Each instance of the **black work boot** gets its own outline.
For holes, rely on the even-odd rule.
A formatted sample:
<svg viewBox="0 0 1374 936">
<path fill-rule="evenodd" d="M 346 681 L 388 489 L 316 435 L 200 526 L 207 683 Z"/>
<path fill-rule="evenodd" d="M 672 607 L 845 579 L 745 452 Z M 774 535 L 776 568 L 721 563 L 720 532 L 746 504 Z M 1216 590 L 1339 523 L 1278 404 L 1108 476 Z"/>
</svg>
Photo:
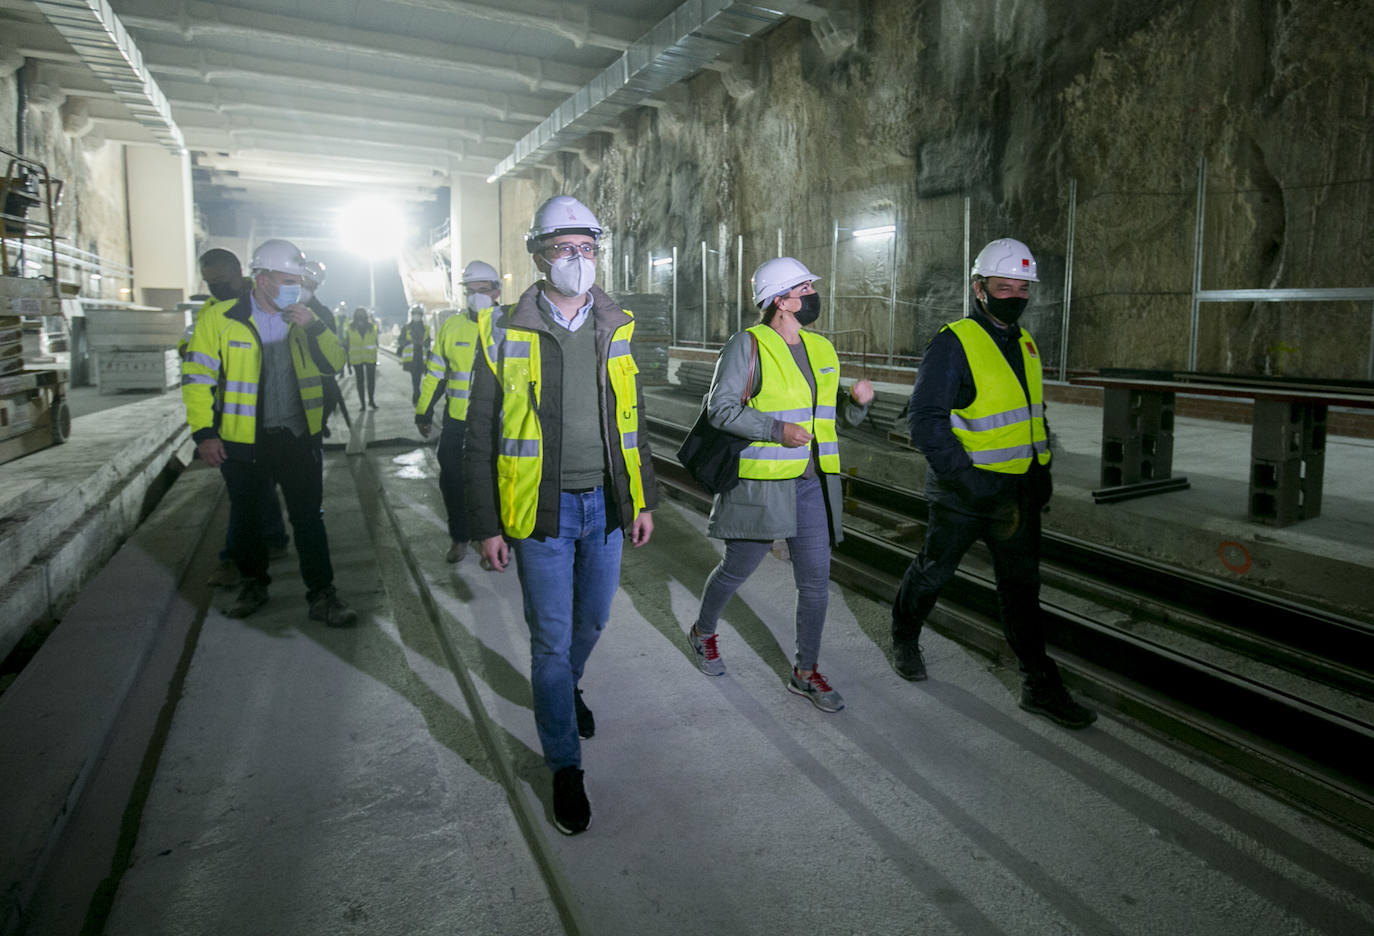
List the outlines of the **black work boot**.
<svg viewBox="0 0 1374 936">
<path fill-rule="evenodd" d="M 588 799 L 585 792 L 583 770 L 570 766 L 559 770 L 553 777 L 553 806 L 555 827 L 564 835 L 576 835 L 586 830 L 590 824 L 591 813 Z"/>
<path fill-rule="evenodd" d="M 1029 681 L 1023 685 L 1020 707 L 1025 710 L 1046 717 L 1063 726 L 1076 729 L 1085 727 L 1093 723 L 1097 717 L 1097 712 L 1075 701 L 1062 684 L 1033 686 Z"/>
<path fill-rule="evenodd" d="M 901 640 L 894 637 L 892 647 L 893 651 L 892 660 L 893 667 L 899 676 L 908 681 L 921 681 L 927 679 L 927 672 L 922 650 L 917 640 Z"/>
</svg>

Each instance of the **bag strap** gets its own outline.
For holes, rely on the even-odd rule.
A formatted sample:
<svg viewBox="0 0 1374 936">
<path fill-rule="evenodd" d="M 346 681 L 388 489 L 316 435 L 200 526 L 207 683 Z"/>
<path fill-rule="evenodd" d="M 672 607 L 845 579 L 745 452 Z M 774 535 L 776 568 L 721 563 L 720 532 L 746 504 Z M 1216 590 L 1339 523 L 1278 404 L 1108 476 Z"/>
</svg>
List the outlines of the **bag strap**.
<svg viewBox="0 0 1374 936">
<path fill-rule="evenodd" d="M 758 345 L 756 336 L 750 331 L 749 335 L 751 343 L 751 355 L 747 381 L 743 392 L 741 396 L 741 404 L 747 404 L 754 394 L 753 389 L 754 377 L 759 358 L 758 351 Z"/>
</svg>

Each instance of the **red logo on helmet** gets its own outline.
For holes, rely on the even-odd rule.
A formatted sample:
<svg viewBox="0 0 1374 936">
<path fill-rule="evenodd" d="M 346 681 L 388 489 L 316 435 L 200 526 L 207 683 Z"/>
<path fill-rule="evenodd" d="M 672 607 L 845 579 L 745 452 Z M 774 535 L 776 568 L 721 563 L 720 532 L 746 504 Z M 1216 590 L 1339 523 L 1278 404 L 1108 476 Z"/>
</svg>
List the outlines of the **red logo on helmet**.
<svg viewBox="0 0 1374 936">
<path fill-rule="evenodd" d="M 1030 266 L 1030 262 L 1028 258 L 1024 258 L 1020 261 L 1023 268 L 1027 268 Z"/>
</svg>

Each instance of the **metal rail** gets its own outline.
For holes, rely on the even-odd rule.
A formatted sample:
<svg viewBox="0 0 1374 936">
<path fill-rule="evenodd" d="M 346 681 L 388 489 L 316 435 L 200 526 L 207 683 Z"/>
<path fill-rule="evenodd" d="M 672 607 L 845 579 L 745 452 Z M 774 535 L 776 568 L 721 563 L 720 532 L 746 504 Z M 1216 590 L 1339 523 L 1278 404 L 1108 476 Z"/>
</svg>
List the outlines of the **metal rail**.
<svg viewBox="0 0 1374 936">
<path fill-rule="evenodd" d="M 1098 701 L 1111 706 L 1254 783 L 1278 793 L 1369 841 L 1374 835 L 1374 726 L 1131 632 L 1045 602 L 1047 637 L 1071 682 Z M 1201 579 L 1155 563 L 1069 537 L 1048 533 L 1043 539 L 1046 577 L 1057 575 L 1055 564 L 1072 566 L 1078 591 L 1087 582 L 1106 579 L 1118 596 L 1127 582 L 1135 602 L 1187 611 L 1163 614 L 1160 623 L 1198 633 L 1200 621 L 1212 620 L 1207 638 L 1232 647 L 1245 646 L 1279 666 L 1335 673 L 1332 684 L 1367 696 L 1371 676 L 1344 665 L 1344 661 L 1373 659 L 1374 631 L 1361 623 L 1251 591 Z M 962 569 L 942 594 L 942 611 L 928 623 L 948 636 L 997 657 L 1010 656 L 1000 629 L 994 581 Z M 847 526 L 844 539 L 832 559 L 832 576 L 881 601 L 890 601 L 914 551 L 896 542 Z M 899 517 L 923 521 L 926 501 L 917 493 L 847 477 L 848 497 L 873 503 Z M 669 455 L 658 452 L 654 464 L 661 480 L 700 508 L 710 501 Z M 686 428 L 650 418 L 650 429 L 670 443 L 683 437 Z"/>
</svg>

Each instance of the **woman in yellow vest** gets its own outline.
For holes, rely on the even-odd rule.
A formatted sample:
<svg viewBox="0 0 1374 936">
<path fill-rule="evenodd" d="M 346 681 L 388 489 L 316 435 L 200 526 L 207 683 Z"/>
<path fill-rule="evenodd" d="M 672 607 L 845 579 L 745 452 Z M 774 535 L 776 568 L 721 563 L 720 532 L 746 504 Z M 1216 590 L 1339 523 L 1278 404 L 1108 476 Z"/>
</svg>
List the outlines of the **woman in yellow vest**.
<svg viewBox="0 0 1374 936">
<path fill-rule="evenodd" d="M 819 316 L 819 298 L 812 284 L 818 277 L 794 258 L 780 257 L 761 264 L 752 277 L 754 303 L 763 310 L 762 322 L 732 337 L 721 352 L 707 403 L 708 418 L 715 428 L 753 440 L 741 453 L 738 485 L 715 496 L 708 528 L 709 536 L 726 540 L 725 557 L 707 577 L 700 610 L 687 638 L 702 672 L 720 676 L 726 671 L 717 646 L 716 623 L 730 597 L 753 572 L 776 539 L 788 540 L 797 592 L 795 660 L 787 688 L 829 713 L 843 709 L 843 698 L 816 669 L 827 606 L 831 546 L 842 538 L 842 500 L 836 414 L 840 386 L 838 356 L 828 339 L 803 329 Z M 845 422 L 860 424 L 875 393 L 865 378 L 855 383 L 845 400 Z"/>
<path fill-rule="evenodd" d="M 367 406 L 376 410 L 375 397 L 376 369 L 378 349 L 378 329 L 365 308 L 357 307 L 344 335 L 348 356 L 348 363 L 352 366 L 360 400 L 360 408 Z"/>
</svg>

